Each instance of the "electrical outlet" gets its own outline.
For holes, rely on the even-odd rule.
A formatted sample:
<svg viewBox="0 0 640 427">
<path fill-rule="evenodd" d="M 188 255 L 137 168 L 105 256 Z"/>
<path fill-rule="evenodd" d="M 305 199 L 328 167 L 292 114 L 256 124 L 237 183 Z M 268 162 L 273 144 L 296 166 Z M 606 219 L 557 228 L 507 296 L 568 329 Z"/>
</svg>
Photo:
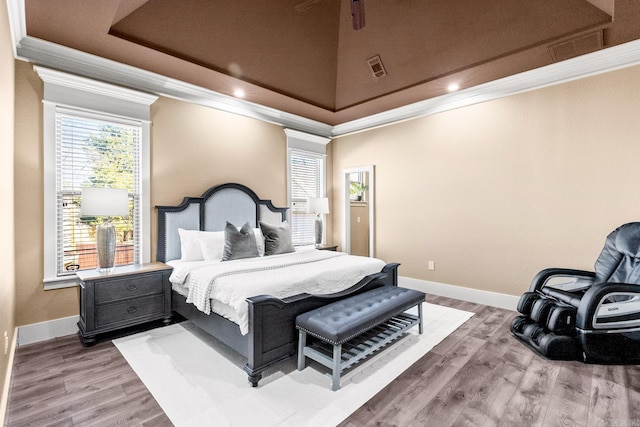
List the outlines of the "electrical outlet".
<svg viewBox="0 0 640 427">
<path fill-rule="evenodd" d="M 428 261 L 428 269 L 431 270 L 435 270 L 435 262 L 433 261 Z"/>
<path fill-rule="evenodd" d="M 9 346 L 9 341 L 8 332 L 6 331 L 4 331 L 4 354 L 6 355 L 8 354 Z"/>
</svg>

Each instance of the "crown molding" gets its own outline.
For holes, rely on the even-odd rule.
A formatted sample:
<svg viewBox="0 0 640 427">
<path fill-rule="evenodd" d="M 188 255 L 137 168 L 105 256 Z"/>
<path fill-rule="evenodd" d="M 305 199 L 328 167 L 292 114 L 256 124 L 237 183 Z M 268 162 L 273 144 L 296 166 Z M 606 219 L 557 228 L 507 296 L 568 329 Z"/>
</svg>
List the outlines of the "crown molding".
<svg viewBox="0 0 640 427">
<path fill-rule="evenodd" d="M 421 117 L 570 81 L 618 69 L 640 64 L 640 39 L 630 42 L 476 86 L 457 92 L 418 102 L 334 126 L 258 104 L 242 100 L 191 84 L 32 37 L 26 34 L 24 0 L 7 0 L 16 58 L 47 67 L 161 96 L 165 96 L 256 119 L 327 138 L 334 138 L 415 118 Z"/>
<path fill-rule="evenodd" d="M 27 35 L 26 28 L 25 5 L 24 0 L 6 0 L 11 34 L 13 46 L 14 57 L 18 58 L 17 49 L 20 41 Z"/>
<path fill-rule="evenodd" d="M 237 114 L 323 136 L 330 137 L 332 128 L 330 125 L 254 103 L 247 102 L 227 95 L 141 69 L 36 38 L 27 35 L 21 39 L 17 47 L 18 56 L 38 65 L 142 91 L 161 96 L 165 96 Z"/>
<path fill-rule="evenodd" d="M 453 93 L 414 103 L 384 112 L 334 126 L 332 136 L 337 137 L 411 119 L 425 116 L 513 95 L 627 67 L 640 64 L 640 39 L 604 49 L 578 57 L 549 65 L 479 85 Z"/>
</svg>

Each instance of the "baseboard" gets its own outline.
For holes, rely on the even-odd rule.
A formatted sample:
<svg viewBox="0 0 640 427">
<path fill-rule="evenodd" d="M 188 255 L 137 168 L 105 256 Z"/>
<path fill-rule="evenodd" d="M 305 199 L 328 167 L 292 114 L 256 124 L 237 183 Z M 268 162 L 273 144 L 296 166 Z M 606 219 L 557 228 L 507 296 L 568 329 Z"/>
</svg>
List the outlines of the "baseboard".
<svg viewBox="0 0 640 427">
<path fill-rule="evenodd" d="M 419 290 L 430 294 L 468 301 L 515 311 L 520 297 L 510 295 L 475 289 L 405 277 L 399 277 L 400 286 Z M 19 327 L 18 332 L 17 345 L 20 346 L 47 340 L 76 333 L 78 331 L 77 324 L 79 316 L 68 317 Z"/>
<path fill-rule="evenodd" d="M 520 297 L 510 295 L 475 289 L 405 277 L 399 277 L 399 284 L 404 287 L 416 289 L 430 294 L 468 301 L 515 311 Z M 74 334 L 78 331 L 77 324 L 80 316 L 71 316 L 69 317 L 18 327 L 17 340 L 17 345 L 20 346 L 47 340 L 63 336 Z"/>
<path fill-rule="evenodd" d="M 441 296 L 497 307 L 509 310 L 515 311 L 520 297 L 488 291 L 481 290 L 434 282 L 405 277 L 399 277 L 399 285 L 403 287 L 419 290 L 426 293 Z"/>
<path fill-rule="evenodd" d="M 34 343 L 51 339 L 58 337 L 74 334 L 78 331 L 77 323 L 79 319 L 79 316 L 71 316 L 69 317 L 63 318 L 22 326 L 18 327 L 18 346 Z"/>
<path fill-rule="evenodd" d="M 2 421 L 2 425 L 6 425 L 6 413 L 8 405 L 11 382 L 13 368 L 14 362 L 14 357 L 17 345 L 17 340 L 18 330 L 17 327 L 14 331 L 13 336 L 9 350 L 9 357 L 7 363 L 7 369 L 0 402 L 0 421 Z"/>
</svg>

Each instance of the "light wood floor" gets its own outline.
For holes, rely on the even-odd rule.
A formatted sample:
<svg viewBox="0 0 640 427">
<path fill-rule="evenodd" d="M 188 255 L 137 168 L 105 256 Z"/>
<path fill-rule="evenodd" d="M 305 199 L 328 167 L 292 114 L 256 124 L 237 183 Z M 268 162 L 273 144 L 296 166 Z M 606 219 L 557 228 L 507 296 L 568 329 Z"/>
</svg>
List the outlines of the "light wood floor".
<svg viewBox="0 0 640 427">
<path fill-rule="evenodd" d="M 346 427 L 375 425 L 386 426 L 561 426 L 640 427 L 640 367 L 591 365 L 574 362 L 549 361 L 536 355 L 511 336 L 508 325 L 515 313 L 509 311 L 440 297 L 427 296 L 429 302 L 464 309 L 477 314 L 342 423 Z M 171 426 L 170 422 L 156 402 L 110 341 L 102 342 L 90 348 L 83 348 L 75 335 L 19 348 L 15 358 L 6 426 Z"/>
</svg>

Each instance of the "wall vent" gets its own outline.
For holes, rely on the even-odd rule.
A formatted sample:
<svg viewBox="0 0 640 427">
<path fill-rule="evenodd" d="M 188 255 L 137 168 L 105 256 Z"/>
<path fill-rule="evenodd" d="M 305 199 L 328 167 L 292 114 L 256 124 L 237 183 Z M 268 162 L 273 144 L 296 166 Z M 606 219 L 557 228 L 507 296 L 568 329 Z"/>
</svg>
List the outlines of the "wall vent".
<svg viewBox="0 0 640 427">
<path fill-rule="evenodd" d="M 383 77 L 387 75 L 386 71 L 379 55 L 377 55 L 373 57 L 368 59 L 367 61 L 374 77 L 379 78 Z"/>
<path fill-rule="evenodd" d="M 598 30 L 554 45 L 549 46 L 549 50 L 553 61 L 557 62 L 599 50 L 603 48 L 603 34 L 602 30 Z"/>
</svg>

